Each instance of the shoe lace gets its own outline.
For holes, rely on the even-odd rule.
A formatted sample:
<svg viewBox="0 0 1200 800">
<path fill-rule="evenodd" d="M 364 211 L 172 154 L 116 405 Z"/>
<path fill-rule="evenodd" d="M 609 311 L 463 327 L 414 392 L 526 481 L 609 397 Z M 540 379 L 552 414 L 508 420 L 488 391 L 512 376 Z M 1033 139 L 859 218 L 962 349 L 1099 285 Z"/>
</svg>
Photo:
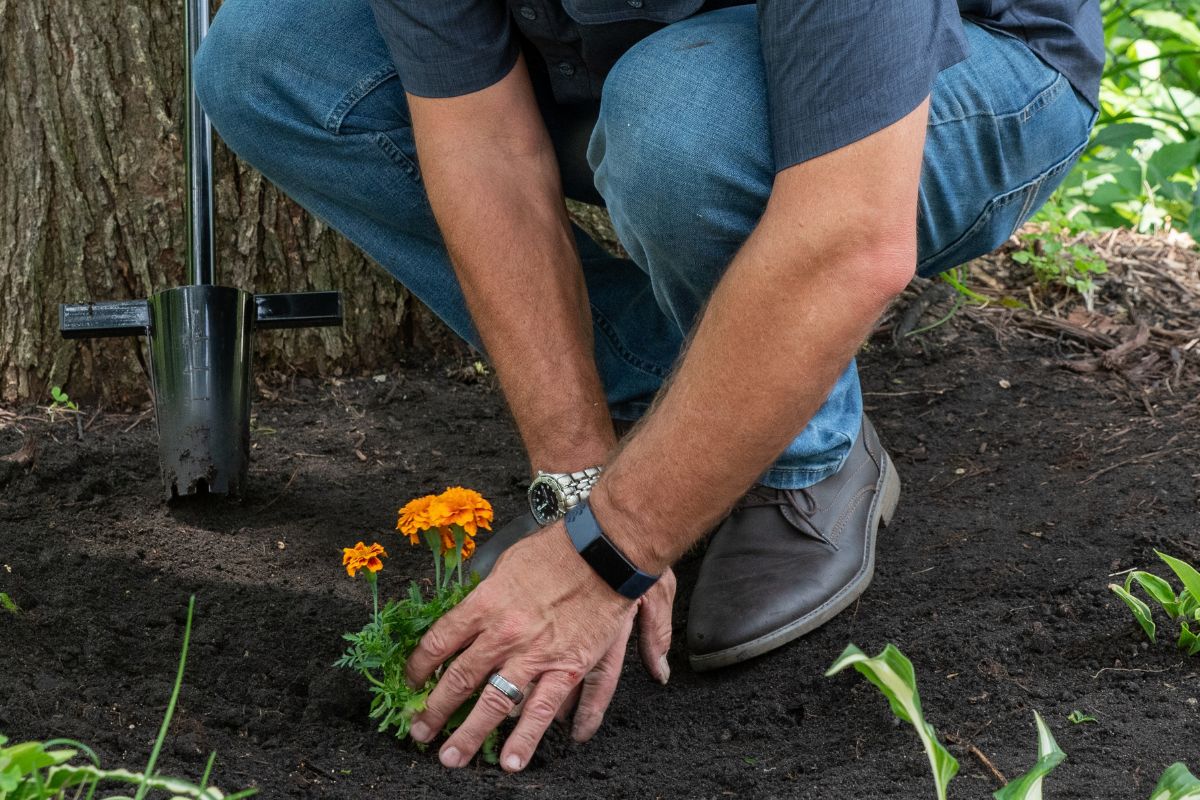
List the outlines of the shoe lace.
<svg viewBox="0 0 1200 800">
<path fill-rule="evenodd" d="M 836 545 L 811 524 L 803 525 L 797 524 L 798 520 L 807 521 L 817 507 L 816 502 L 807 489 L 786 490 L 755 484 L 735 507 L 735 511 L 750 508 L 775 506 L 792 510 L 795 517 L 786 513 L 782 513 L 783 518 L 794 528 L 801 533 L 817 539 L 836 549 Z"/>
</svg>

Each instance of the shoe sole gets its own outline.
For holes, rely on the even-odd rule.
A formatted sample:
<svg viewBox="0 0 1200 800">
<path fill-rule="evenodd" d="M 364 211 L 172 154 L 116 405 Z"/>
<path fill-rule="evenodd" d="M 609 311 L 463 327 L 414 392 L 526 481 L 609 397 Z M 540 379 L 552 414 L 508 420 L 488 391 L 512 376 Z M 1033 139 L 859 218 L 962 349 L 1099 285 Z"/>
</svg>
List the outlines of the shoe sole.
<svg viewBox="0 0 1200 800">
<path fill-rule="evenodd" d="M 832 597 L 812 612 L 785 626 L 748 642 L 713 653 L 689 656 L 689 664 L 694 671 L 706 671 L 733 665 L 769 652 L 818 628 L 843 611 L 862 595 L 873 578 L 877 532 L 880 525 L 889 526 L 898 504 L 901 486 L 899 477 L 890 456 L 883 450 L 878 488 L 873 503 L 867 537 L 867 561 L 853 579 Z"/>
</svg>

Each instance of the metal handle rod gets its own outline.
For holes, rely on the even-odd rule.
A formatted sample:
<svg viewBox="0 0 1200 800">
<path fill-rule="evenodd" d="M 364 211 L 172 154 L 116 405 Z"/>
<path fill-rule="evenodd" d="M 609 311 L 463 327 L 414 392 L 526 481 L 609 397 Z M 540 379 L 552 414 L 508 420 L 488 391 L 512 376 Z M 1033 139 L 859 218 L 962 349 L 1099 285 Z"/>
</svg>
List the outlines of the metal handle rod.
<svg viewBox="0 0 1200 800">
<path fill-rule="evenodd" d="M 213 200 L 212 177 L 212 131 L 211 124 L 196 95 L 193 82 L 193 62 L 200 43 L 208 31 L 210 18 L 209 0 L 185 0 L 185 89 L 187 100 L 185 119 L 185 154 L 187 178 L 187 191 L 185 197 L 185 214 L 188 224 L 187 260 L 190 284 L 211 286 L 214 282 Z"/>
</svg>

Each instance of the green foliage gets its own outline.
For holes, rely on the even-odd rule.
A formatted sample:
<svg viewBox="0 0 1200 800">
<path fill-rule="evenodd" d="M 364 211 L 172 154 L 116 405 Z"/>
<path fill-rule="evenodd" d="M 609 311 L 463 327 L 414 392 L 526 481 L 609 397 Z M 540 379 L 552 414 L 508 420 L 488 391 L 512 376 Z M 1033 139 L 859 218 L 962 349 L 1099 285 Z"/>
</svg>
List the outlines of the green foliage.
<svg viewBox="0 0 1200 800">
<path fill-rule="evenodd" d="M 1042 783 L 1045 776 L 1066 759 L 1066 755 L 1059 747 L 1048 727 L 1039 713 L 1035 711 L 1035 721 L 1038 733 L 1038 758 L 1033 767 L 1026 773 L 1010 782 L 1001 789 L 993 793 L 994 800 L 1043 800 Z"/>
<path fill-rule="evenodd" d="M 1086 245 L 1081 243 L 1066 243 L 1062 239 L 1066 232 L 1065 227 L 1051 225 L 1047 230 L 1022 235 L 1023 249 L 1012 253 L 1011 258 L 1015 261 L 1029 266 L 1037 280 L 1044 285 L 1059 284 L 1074 290 L 1085 297 L 1090 308 L 1095 289 L 1093 277 L 1107 272 L 1107 264 Z"/>
<path fill-rule="evenodd" d="M 1079 226 L 1090 228 L 1132 227 L 1138 230 L 1182 229 L 1200 239 L 1200 55 L 1200 0 L 1101 0 L 1108 59 L 1101 86 L 1101 111 L 1090 145 L 1049 205 L 1070 211 Z"/>
<path fill-rule="evenodd" d="M 0 592 L 0 608 L 10 613 L 15 615 L 19 614 L 21 610 L 8 593 Z"/>
<path fill-rule="evenodd" d="M 78 411 L 78 405 L 70 399 L 69 395 L 62 390 L 58 385 L 51 388 L 51 394 L 52 402 L 50 408 L 53 410 L 63 410 Z"/>
<path fill-rule="evenodd" d="M 1165 771 L 1155 789 L 1151 795 L 1149 800 L 1200 800 L 1200 781 L 1186 767 L 1183 763 L 1178 762 L 1173 764 Z"/>
<path fill-rule="evenodd" d="M 167 792 L 173 800 L 188 798 L 195 800 L 238 800 L 255 794 L 257 790 L 249 789 L 228 796 L 208 783 L 216 753 L 210 756 L 204 775 L 198 784 L 154 773 L 154 766 L 165 739 L 181 688 L 189 643 L 195 600 L 194 596 L 189 603 L 183 643 L 175 683 L 161 727 L 145 769 L 139 773 L 121 769 L 102 769 L 96 754 L 83 744 L 71 740 L 59 739 L 44 742 L 34 741 L 8 745 L 8 739 L 0 733 L 0 800 L 65 800 L 69 798 L 95 798 L 101 784 L 114 783 L 137 787 L 134 800 L 141 800 L 151 791 Z M 131 800 L 126 795 L 108 795 L 106 800 Z M 86 760 L 82 764 L 75 759 L 81 752 Z"/>
<path fill-rule="evenodd" d="M 892 644 L 888 644 L 878 656 L 871 658 L 851 643 L 824 674 L 831 676 L 851 665 L 882 692 L 889 702 L 892 711 L 898 718 L 911 724 L 919 736 L 928 758 L 935 783 L 938 800 L 946 800 L 947 786 L 959 769 L 959 763 L 938 740 L 934 728 L 924 718 L 912 664 L 902 652 Z"/>
<path fill-rule="evenodd" d="M 397 738 L 408 737 L 414 717 L 426 708 L 427 699 L 437 684 L 437 674 L 416 690 L 408 686 L 405 670 L 408 658 L 434 623 L 465 598 L 480 581 L 478 575 L 463 576 L 463 546 L 466 534 L 456 525 L 453 530 L 455 548 L 442 552 L 441 540 L 437 530 L 425 533 L 426 542 L 433 554 L 437 577 L 431 599 L 426 599 L 417 583 L 412 581 L 406 598 L 389 601 L 379 610 L 377 576 L 372 572 L 367 574 L 377 609 L 368 623 L 358 632 L 343 634 L 349 646 L 333 666 L 356 670 L 368 681 L 372 698 L 370 717 L 379 721 L 378 730 L 383 733 L 393 728 Z M 473 707 L 477 694 L 447 721 L 443 732 L 448 734 L 461 725 Z M 491 764 L 498 761 L 498 733 L 494 730 L 485 740 L 482 750 L 484 760 Z"/>
<path fill-rule="evenodd" d="M 1098 720 L 1093 716 L 1088 715 L 1081 711 L 1076 709 L 1071 712 L 1067 717 L 1070 722 L 1076 725 L 1091 722 L 1095 722 Z"/>
<path fill-rule="evenodd" d="M 1150 606 L 1131 592 L 1135 584 L 1160 606 L 1172 622 L 1180 624 L 1180 633 L 1176 646 L 1188 655 L 1200 654 L 1200 629 L 1193 631 L 1189 623 L 1200 623 L 1200 572 L 1186 562 L 1168 555 L 1155 551 L 1162 561 L 1170 567 L 1184 587 L 1178 596 L 1168 581 L 1154 574 L 1139 570 L 1129 573 L 1123 586 L 1110 583 L 1109 588 L 1124 601 L 1152 643 L 1156 643 L 1156 627 Z"/>
</svg>

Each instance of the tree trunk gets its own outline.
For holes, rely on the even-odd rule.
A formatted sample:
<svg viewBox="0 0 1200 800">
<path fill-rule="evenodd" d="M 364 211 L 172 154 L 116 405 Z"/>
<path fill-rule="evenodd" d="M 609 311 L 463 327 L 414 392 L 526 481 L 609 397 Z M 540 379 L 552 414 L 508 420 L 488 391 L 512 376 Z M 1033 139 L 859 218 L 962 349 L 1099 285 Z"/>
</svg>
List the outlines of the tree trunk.
<svg viewBox="0 0 1200 800">
<path fill-rule="evenodd" d="M 142 339 L 62 340 L 57 331 L 58 303 L 139 298 L 184 282 L 182 2 L 174 0 L 0 0 L 0 400 L 9 401 L 46 400 L 51 385 L 62 385 L 72 395 L 115 401 L 146 398 L 146 381 L 136 357 Z M 297 207 L 252 169 L 238 162 L 218 143 L 216 155 L 217 282 L 261 292 L 337 289 L 344 293 L 345 327 L 271 332 L 257 336 L 256 369 L 321 373 L 391 365 L 406 347 L 402 330 L 413 330 L 415 303 L 393 279 L 332 230 Z"/>
</svg>

